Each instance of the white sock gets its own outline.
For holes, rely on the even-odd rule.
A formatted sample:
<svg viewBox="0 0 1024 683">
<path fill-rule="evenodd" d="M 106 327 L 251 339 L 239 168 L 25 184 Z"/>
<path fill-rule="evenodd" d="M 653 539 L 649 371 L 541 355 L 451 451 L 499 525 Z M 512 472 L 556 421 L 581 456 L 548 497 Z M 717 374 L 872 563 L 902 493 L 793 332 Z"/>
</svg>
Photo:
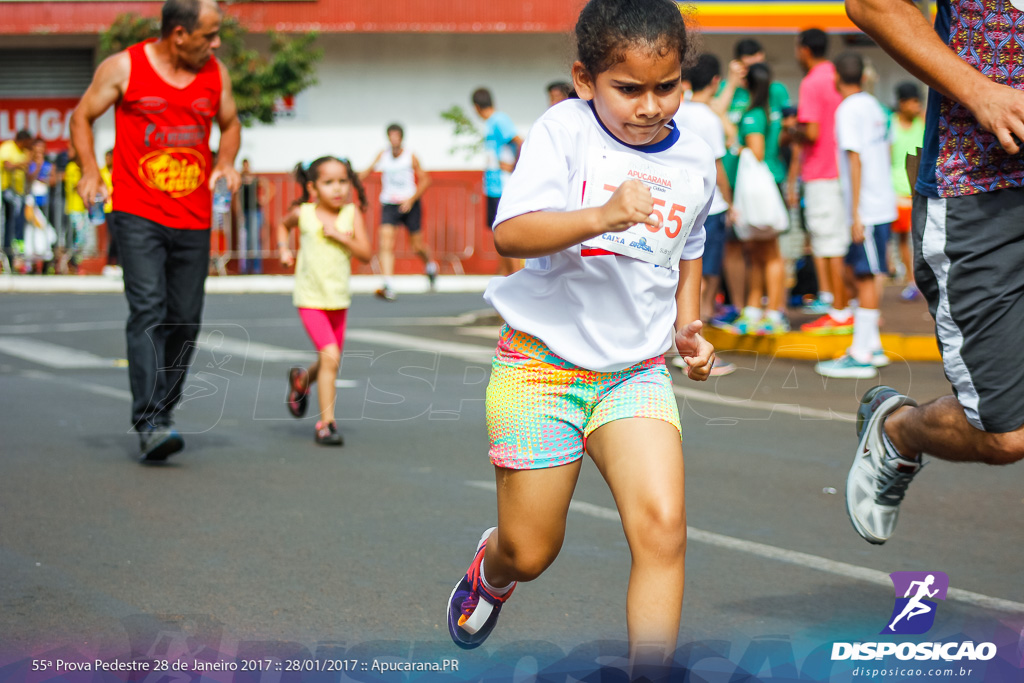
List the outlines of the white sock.
<svg viewBox="0 0 1024 683">
<path fill-rule="evenodd" d="M 438 265 L 436 261 L 431 261 L 426 264 L 425 269 L 427 274 L 436 274 L 438 271 Z"/>
<path fill-rule="evenodd" d="M 391 289 L 391 282 L 389 278 L 384 278 L 383 283 L 383 288 L 386 289 Z"/>
<path fill-rule="evenodd" d="M 745 306 L 742 312 L 743 316 L 747 318 L 752 321 L 759 321 L 763 316 L 763 312 L 761 308 L 750 306 Z"/>
<path fill-rule="evenodd" d="M 875 349 L 881 348 L 879 330 L 878 326 L 880 314 L 879 309 L 858 308 L 854 314 L 854 325 L 853 342 L 850 348 L 850 355 L 859 362 L 866 363 L 870 362 Z"/>
<path fill-rule="evenodd" d="M 819 292 L 818 299 L 823 303 L 831 305 L 834 301 L 834 296 L 832 292 L 824 292 Z"/>
<path fill-rule="evenodd" d="M 838 310 L 832 307 L 828 314 L 834 321 L 838 322 L 842 322 L 848 320 L 851 314 L 849 307 L 841 310 Z"/>
<path fill-rule="evenodd" d="M 487 581 L 484 570 L 484 559 L 481 560 L 480 570 L 481 580 L 486 590 L 493 595 L 497 597 L 501 597 L 510 591 L 514 585 L 514 582 L 511 583 L 504 587 L 498 588 L 494 587 Z"/>
<path fill-rule="evenodd" d="M 774 323 L 779 323 L 783 321 L 784 317 L 783 312 L 778 310 L 772 309 L 767 309 L 766 314 L 770 321 Z"/>
</svg>

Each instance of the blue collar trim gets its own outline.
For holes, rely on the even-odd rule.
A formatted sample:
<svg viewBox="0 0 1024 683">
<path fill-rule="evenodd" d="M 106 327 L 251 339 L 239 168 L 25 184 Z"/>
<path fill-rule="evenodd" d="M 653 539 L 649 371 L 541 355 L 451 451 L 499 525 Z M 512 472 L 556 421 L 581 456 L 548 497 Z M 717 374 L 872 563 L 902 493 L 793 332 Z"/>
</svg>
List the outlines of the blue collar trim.
<svg viewBox="0 0 1024 683">
<path fill-rule="evenodd" d="M 678 127 L 673 120 L 665 126 L 669 129 L 669 134 L 662 140 L 658 142 L 646 145 L 633 145 L 625 142 L 619 139 L 607 128 L 598 115 L 592 101 L 586 100 L 587 103 L 596 120 L 600 126 L 606 133 L 620 144 L 628 148 L 645 153 L 656 153 L 665 151 L 672 147 L 678 140 L 680 136 Z"/>
</svg>

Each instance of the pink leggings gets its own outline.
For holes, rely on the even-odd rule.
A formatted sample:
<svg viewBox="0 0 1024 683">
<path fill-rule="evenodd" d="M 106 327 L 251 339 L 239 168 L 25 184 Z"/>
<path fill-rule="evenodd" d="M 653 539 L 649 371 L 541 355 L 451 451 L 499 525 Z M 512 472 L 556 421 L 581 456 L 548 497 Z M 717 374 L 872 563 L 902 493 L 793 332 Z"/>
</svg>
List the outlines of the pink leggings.
<svg viewBox="0 0 1024 683">
<path fill-rule="evenodd" d="M 299 308 L 298 312 L 308 334 L 317 350 L 319 351 L 332 344 L 336 344 L 339 349 L 343 351 L 347 316 L 347 309 L 326 310 L 307 308 Z"/>
</svg>

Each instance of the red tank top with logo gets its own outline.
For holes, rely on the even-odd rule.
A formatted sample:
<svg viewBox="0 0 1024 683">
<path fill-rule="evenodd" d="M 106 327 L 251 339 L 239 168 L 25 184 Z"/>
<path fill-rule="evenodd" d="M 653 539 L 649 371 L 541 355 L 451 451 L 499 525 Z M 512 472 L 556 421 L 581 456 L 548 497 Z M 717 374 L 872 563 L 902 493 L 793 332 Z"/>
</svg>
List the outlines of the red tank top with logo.
<svg viewBox="0 0 1024 683">
<path fill-rule="evenodd" d="M 127 89 L 115 111 L 116 138 L 112 179 L 113 185 L 113 210 L 133 214 L 170 228 L 183 229 L 209 229 L 211 224 L 212 199 L 209 184 L 212 161 L 209 138 L 212 123 L 218 112 L 221 94 L 221 76 L 217 60 L 211 57 L 188 86 L 178 88 L 170 85 L 157 74 L 146 55 L 143 42 L 127 49 L 131 62 L 131 70 Z"/>
</svg>

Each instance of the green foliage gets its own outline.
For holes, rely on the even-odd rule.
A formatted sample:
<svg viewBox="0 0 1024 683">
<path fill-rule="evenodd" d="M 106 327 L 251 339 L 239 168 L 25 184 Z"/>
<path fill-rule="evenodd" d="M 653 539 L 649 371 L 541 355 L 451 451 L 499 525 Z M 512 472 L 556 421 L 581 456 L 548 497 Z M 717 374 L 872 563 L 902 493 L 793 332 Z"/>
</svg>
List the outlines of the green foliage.
<svg viewBox="0 0 1024 683">
<path fill-rule="evenodd" d="M 117 16 L 111 26 L 99 35 L 99 47 L 98 58 L 101 60 L 112 54 L 119 52 L 136 43 L 149 38 L 157 37 L 160 32 L 160 19 L 139 16 L 133 13 L 125 13 Z"/>
<path fill-rule="evenodd" d="M 231 76 L 232 88 L 242 123 L 247 126 L 256 121 L 269 124 L 274 122 L 273 111 L 274 103 L 278 98 L 297 94 L 316 83 L 315 72 L 317 63 L 323 56 L 323 50 L 313 47 L 317 37 L 316 33 L 308 33 L 291 38 L 272 31 L 268 33 L 270 41 L 269 56 L 262 55 L 259 51 L 245 46 L 246 30 L 234 16 L 224 14 L 220 34 L 222 44 L 217 56 L 227 67 Z M 108 30 L 100 34 L 100 59 L 120 51 L 136 43 L 159 35 L 159 21 L 129 13 L 118 16 Z"/>
<path fill-rule="evenodd" d="M 462 108 L 458 105 L 454 105 L 447 110 L 440 113 L 441 118 L 453 125 L 453 132 L 456 142 L 449 150 L 450 154 L 454 155 L 461 152 L 468 159 L 482 151 L 484 146 L 483 134 L 477 127 L 473 120 L 469 118 Z"/>
</svg>

